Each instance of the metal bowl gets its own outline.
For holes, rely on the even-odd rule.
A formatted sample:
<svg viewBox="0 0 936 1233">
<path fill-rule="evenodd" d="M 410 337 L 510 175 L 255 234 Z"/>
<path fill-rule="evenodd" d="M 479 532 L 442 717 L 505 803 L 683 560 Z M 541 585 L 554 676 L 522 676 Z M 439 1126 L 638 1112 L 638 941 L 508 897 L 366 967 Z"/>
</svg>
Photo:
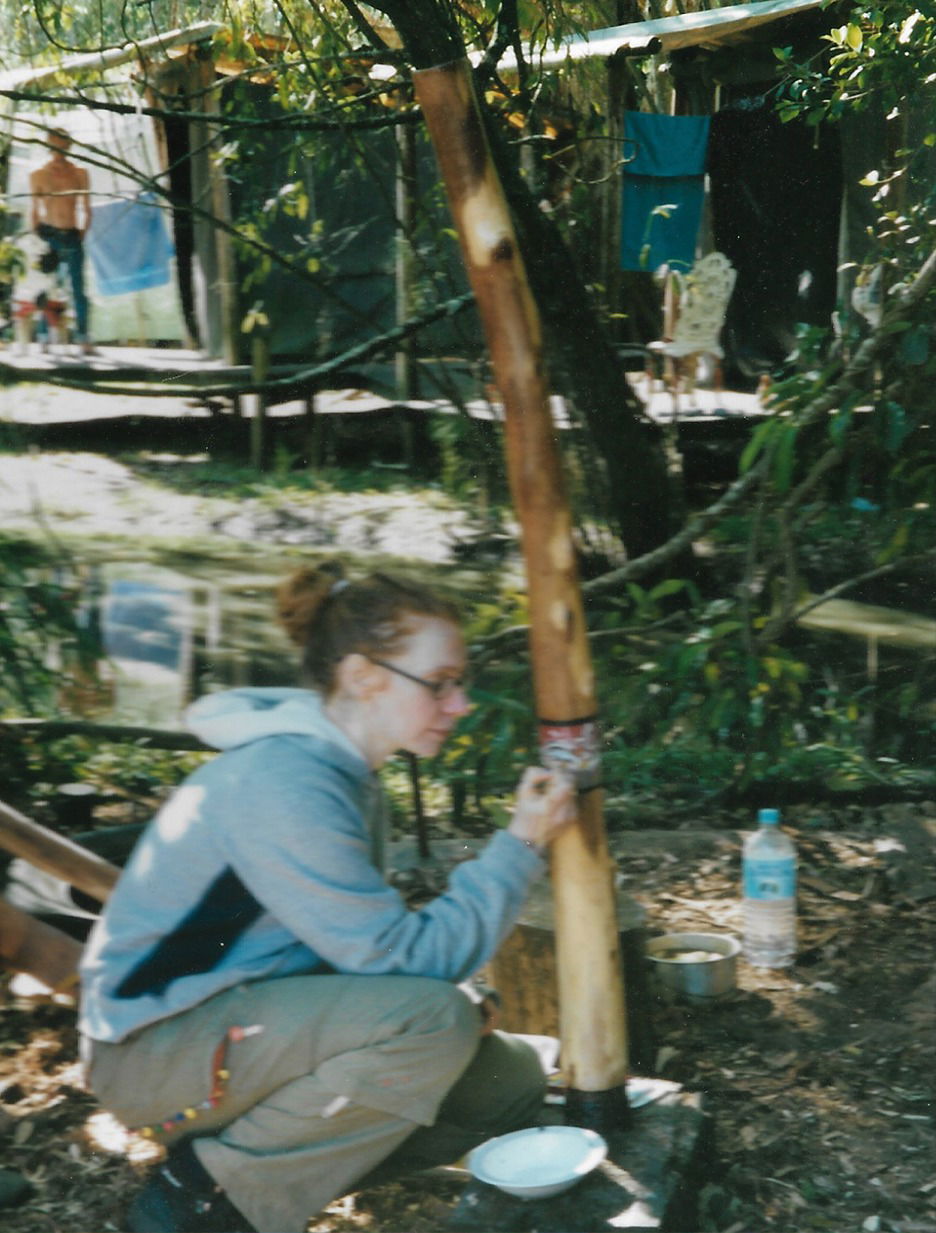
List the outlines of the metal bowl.
<svg viewBox="0 0 936 1233">
<path fill-rule="evenodd" d="M 693 1002 L 704 1002 L 724 996 L 736 989 L 736 959 L 742 948 L 739 940 L 729 935 L 705 933 L 668 933 L 648 940 L 645 948 L 658 987 Z"/>
<path fill-rule="evenodd" d="M 599 1165 L 607 1154 L 607 1145 L 604 1139 L 594 1131 L 573 1126 L 556 1125 L 534 1127 L 493 1138 L 474 1149 L 468 1157 L 469 1169 L 476 1178 L 524 1200 L 539 1199 L 558 1194 L 570 1188 Z"/>
</svg>

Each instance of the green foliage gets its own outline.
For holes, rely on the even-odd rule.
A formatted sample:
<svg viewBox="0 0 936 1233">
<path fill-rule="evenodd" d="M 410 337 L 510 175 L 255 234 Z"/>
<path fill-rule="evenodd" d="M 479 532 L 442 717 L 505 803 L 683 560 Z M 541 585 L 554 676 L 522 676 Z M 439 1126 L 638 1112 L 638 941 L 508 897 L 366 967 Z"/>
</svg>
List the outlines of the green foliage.
<svg viewBox="0 0 936 1233">
<path fill-rule="evenodd" d="M 882 301 L 917 270 L 936 242 L 936 196 L 933 192 L 932 150 L 936 143 L 936 115 L 928 103 L 936 77 L 936 14 L 931 6 L 922 6 L 911 0 L 897 0 L 884 6 L 852 5 L 844 21 L 824 37 L 827 49 L 807 60 L 795 58 L 790 47 L 775 49 L 784 77 L 778 95 L 778 113 L 783 120 L 804 119 L 810 126 L 867 113 L 882 117 L 887 131 L 886 148 L 877 149 L 878 165 L 867 166 L 859 181 L 880 213 L 875 228 L 869 232 L 869 254 L 858 281 L 877 266 Z M 931 351 L 929 332 L 922 324 L 896 320 L 889 326 L 896 335 L 911 331 L 907 340 L 894 339 L 893 353 L 909 366 L 926 367 Z"/>
<path fill-rule="evenodd" d="M 459 723 L 457 731 L 434 761 L 431 774 L 442 782 L 461 787 L 480 814 L 494 817 L 498 823 L 506 822 L 506 816 L 498 811 L 491 798 L 511 791 L 523 769 L 538 760 L 528 668 L 521 664 L 512 671 L 504 670 L 495 674 L 492 690 L 472 687 L 471 696 L 474 706 L 472 712 Z"/>
<path fill-rule="evenodd" d="M 212 757 L 214 753 L 157 750 L 129 742 L 112 743 L 76 736 L 51 743 L 50 749 L 61 762 L 71 767 L 73 780 L 93 784 L 102 794 L 114 793 L 136 799 L 158 798 L 168 786 L 173 786 Z"/>
<path fill-rule="evenodd" d="M 756 598 L 738 585 L 715 587 L 672 577 L 647 587 L 630 582 L 622 594 L 588 603 L 593 656 L 604 735 L 604 782 L 612 798 L 678 797 L 690 807 L 758 785 L 807 783 L 845 790 L 876 784 L 912 785 L 936 771 L 930 751 L 936 734 L 936 702 L 926 655 L 896 651 L 878 681 L 869 680 L 864 642 L 835 635 L 834 653 L 827 640 L 781 623 L 771 637 L 778 610 L 777 587 L 766 575 Z M 477 813 L 501 821 L 498 799 L 510 790 L 521 768 L 538 755 L 529 664 L 521 648 L 486 661 L 472 696 L 475 707 L 429 770 L 434 781 L 452 785 L 470 798 Z M 830 563 L 846 575 L 881 556 L 902 523 L 900 513 L 822 504 L 803 531 L 803 567 L 829 580 Z M 756 525 L 762 559 L 769 562 L 783 538 L 776 519 L 759 520 L 748 515 L 722 522 L 713 549 L 729 571 L 745 560 Z M 520 596 L 478 607 L 471 639 L 483 645 L 485 636 L 526 619 Z M 933 542 L 936 514 L 920 510 L 902 549 L 925 547 Z M 842 551 L 842 542 L 854 547 L 855 557 Z"/>
<path fill-rule="evenodd" d="M 75 604 L 75 595 L 69 584 L 58 580 L 40 565 L 40 554 L 25 544 L 0 539 L 0 714 L 48 713 L 54 705 L 56 688 L 61 683 L 62 671 L 50 657 L 50 646 L 55 642 L 60 658 L 80 668 L 88 665 L 88 633 L 82 626 Z"/>
<path fill-rule="evenodd" d="M 430 420 L 429 433 L 441 457 L 441 479 L 444 490 L 454 497 L 474 502 L 480 498 L 484 507 L 501 504 L 507 500 L 507 485 L 500 429 L 488 422 L 475 420 L 465 414 L 435 416 Z"/>
<path fill-rule="evenodd" d="M 481 666 L 469 690 L 474 709 L 459 724 L 454 735 L 433 762 L 431 773 L 437 780 L 454 786 L 472 799 L 478 812 L 487 813 L 493 807 L 488 797 L 510 791 L 523 768 L 536 760 L 536 738 L 531 675 L 524 655 L 519 655 L 506 662 L 499 660 Z M 527 621 L 526 598 L 522 593 L 509 591 L 500 595 L 474 601 L 465 633 L 469 647 L 483 643 L 485 638 L 504 628 Z"/>
<path fill-rule="evenodd" d="M 22 272 L 24 261 L 22 254 L 10 233 L 14 228 L 10 221 L 10 212 L 5 205 L 0 205 L 0 286 L 11 284 Z"/>
<path fill-rule="evenodd" d="M 936 74 L 936 13 L 913 0 L 890 0 L 878 6 L 853 5 L 846 21 L 823 36 L 829 46 L 827 55 L 808 63 L 795 63 L 790 48 L 779 48 L 775 54 L 790 74 L 779 115 L 785 120 L 804 114 L 809 124 L 840 118 L 847 108 L 873 108 L 886 115 L 894 109 L 903 110 L 920 89 L 931 86 Z"/>
<path fill-rule="evenodd" d="M 808 668 L 786 648 L 775 644 L 756 645 L 741 609 L 723 600 L 691 607 L 685 621 L 686 633 L 678 638 L 663 638 L 651 645 L 654 651 L 636 664 L 630 639 L 609 651 L 610 663 L 599 679 L 618 682 L 623 676 L 630 686 L 624 690 L 615 688 L 605 702 L 610 721 L 622 738 L 621 760 L 627 768 L 632 738 L 660 743 L 664 764 L 684 758 L 687 749 L 732 756 L 732 780 L 749 778 L 757 754 L 776 759 L 793 740 L 793 727 L 799 720 Z M 638 622 L 653 610 L 640 595 L 632 611 Z M 620 760 L 611 754 L 611 767 Z M 763 626 L 763 616 L 754 622 Z"/>
<path fill-rule="evenodd" d="M 0 538 L 0 717 L 49 717 L 62 714 L 66 698 L 75 688 L 94 692 L 98 651 L 94 629 L 87 623 L 69 572 L 54 570 L 41 552 L 21 542 Z M 0 776 L 5 792 L 41 774 L 38 762 L 43 756 L 30 742 L 0 735 Z"/>
<path fill-rule="evenodd" d="M 207 14 L 204 0 L 150 0 L 145 4 L 129 3 L 125 0 L 94 0 L 69 4 L 58 0 L 4 0 L 0 4 L 3 32 L 0 54 L 6 64 L 29 60 L 41 62 L 55 61 L 63 56 L 105 50 L 203 20 L 224 20 L 235 6 L 236 0 L 211 5 L 211 12 Z"/>
</svg>

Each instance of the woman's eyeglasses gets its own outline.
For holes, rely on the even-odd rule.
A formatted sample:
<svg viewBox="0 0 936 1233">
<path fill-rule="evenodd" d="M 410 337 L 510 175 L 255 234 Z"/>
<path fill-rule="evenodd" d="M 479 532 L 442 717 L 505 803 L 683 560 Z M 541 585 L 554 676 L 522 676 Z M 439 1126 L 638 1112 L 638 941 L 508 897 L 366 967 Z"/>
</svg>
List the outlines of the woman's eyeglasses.
<svg viewBox="0 0 936 1233">
<path fill-rule="evenodd" d="M 386 669 L 427 689 L 437 701 L 444 701 L 450 698 L 458 692 L 466 690 L 468 686 L 466 680 L 461 677 L 448 677 L 437 680 L 429 680 L 411 673 L 389 662 L 369 656 L 367 656 L 369 662 Z"/>
</svg>

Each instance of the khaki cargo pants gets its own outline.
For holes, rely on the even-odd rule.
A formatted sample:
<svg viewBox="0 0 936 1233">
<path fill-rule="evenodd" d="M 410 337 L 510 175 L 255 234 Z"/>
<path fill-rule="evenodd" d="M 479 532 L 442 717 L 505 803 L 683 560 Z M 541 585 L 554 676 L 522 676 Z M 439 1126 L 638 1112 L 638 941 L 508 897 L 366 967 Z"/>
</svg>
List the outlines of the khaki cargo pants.
<svg viewBox="0 0 936 1233">
<path fill-rule="evenodd" d="M 90 1042 L 89 1082 L 101 1104 L 129 1127 L 156 1126 L 155 1138 L 169 1145 L 192 1135 L 200 1162 L 259 1233 L 301 1233 L 317 1211 L 370 1174 L 377 1180 L 455 1160 L 485 1138 L 538 1122 L 546 1080 L 537 1053 L 522 1040 L 498 1032 L 482 1037 L 480 1009 L 455 985 L 422 977 L 325 975 L 292 977 L 237 986 L 188 1011 L 148 1027 L 118 1045 Z"/>
</svg>

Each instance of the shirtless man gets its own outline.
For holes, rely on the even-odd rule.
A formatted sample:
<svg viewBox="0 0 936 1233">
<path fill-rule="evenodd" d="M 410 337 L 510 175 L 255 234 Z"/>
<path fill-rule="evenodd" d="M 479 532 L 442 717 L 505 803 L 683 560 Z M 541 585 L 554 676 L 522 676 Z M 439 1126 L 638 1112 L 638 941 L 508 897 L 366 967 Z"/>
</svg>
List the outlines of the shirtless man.
<svg viewBox="0 0 936 1233">
<path fill-rule="evenodd" d="M 94 350 L 88 339 L 88 301 L 84 286 L 84 259 L 83 240 L 91 222 L 89 176 L 86 170 L 69 161 L 66 156 L 71 144 L 70 134 L 60 129 L 50 129 L 45 138 L 52 153 L 52 158 L 31 174 L 30 185 L 32 196 L 32 227 L 58 256 L 60 264 L 65 263 L 70 280 L 76 321 L 76 338 L 87 352 Z"/>
</svg>

